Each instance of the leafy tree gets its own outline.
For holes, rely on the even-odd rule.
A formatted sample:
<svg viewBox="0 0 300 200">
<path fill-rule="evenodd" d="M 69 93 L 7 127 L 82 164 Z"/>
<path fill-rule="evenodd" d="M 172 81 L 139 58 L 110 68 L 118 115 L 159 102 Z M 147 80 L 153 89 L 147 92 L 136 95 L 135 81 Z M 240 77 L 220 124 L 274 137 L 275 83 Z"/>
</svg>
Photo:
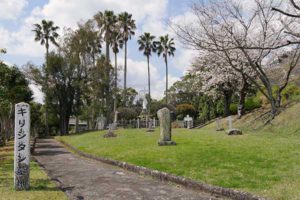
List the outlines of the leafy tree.
<svg viewBox="0 0 300 200">
<path fill-rule="evenodd" d="M 45 70 L 46 74 L 45 79 L 43 85 L 45 95 L 46 93 L 45 104 L 45 119 L 46 129 L 46 133 L 49 134 L 48 115 L 48 103 L 47 98 L 48 86 L 47 88 L 48 82 L 48 74 L 47 70 L 48 66 L 49 46 L 49 43 L 51 43 L 55 45 L 55 46 L 59 46 L 58 45 L 56 41 L 59 36 L 57 32 L 59 28 L 58 26 L 54 26 L 54 22 L 52 21 L 47 21 L 43 19 L 40 24 L 34 24 L 34 29 L 32 30 L 35 34 L 35 41 L 40 42 L 41 45 L 45 45 L 46 51 L 46 68 Z"/>
<path fill-rule="evenodd" d="M 136 28 L 135 20 L 132 19 L 132 14 L 130 14 L 126 12 L 123 12 L 119 14 L 118 19 L 118 23 L 120 27 L 120 32 L 122 39 L 124 42 L 124 51 L 125 49 L 124 56 L 124 91 L 123 89 L 124 93 L 123 96 L 124 106 L 126 106 L 126 96 L 127 88 L 126 90 L 127 80 L 127 41 L 132 38 L 130 37 L 136 33 L 134 32 Z"/>
<path fill-rule="evenodd" d="M 166 35 L 164 36 L 159 37 L 159 41 L 156 42 L 157 46 L 157 52 L 160 57 L 161 53 L 163 57 L 165 62 L 166 68 L 166 98 L 165 100 L 167 105 L 168 103 L 168 56 L 174 56 L 174 53 L 176 49 L 174 46 L 175 45 L 174 40 L 173 38 L 170 38 L 170 40 L 168 35 Z"/>
<path fill-rule="evenodd" d="M 28 82 L 25 78 L 24 74 L 16 67 L 10 67 L 5 64 L 0 62 L 0 135 L 3 145 L 13 134 L 14 107 L 15 104 L 21 102 L 25 102 L 29 103 L 32 99 L 32 93 L 28 85 L 30 84 Z"/>
<path fill-rule="evenodd" d="M 148 93 L 150 101 L 148 103 L 148 111 L 150 114 L 151 108 L 151 90 L 150 73 L 150 67 L 149 60 L 152 53 L 152 52 L 156 52 L 156 48 L 154 38 L 155 40 L 155 36 L 154 36 L 149 33 L 145 33 L 139 37 L 138 43 L 139 47 L 139 51 L 143 51 L 144 57 L 145 55 L 147 59 L 148 71 Z"/>
</svg>

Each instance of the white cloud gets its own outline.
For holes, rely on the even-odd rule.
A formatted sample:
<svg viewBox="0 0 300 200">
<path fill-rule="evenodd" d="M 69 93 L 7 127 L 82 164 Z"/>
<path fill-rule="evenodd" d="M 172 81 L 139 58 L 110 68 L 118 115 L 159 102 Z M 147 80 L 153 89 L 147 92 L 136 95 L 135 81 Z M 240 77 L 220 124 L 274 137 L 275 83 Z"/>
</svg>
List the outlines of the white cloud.
<svg viewBox="0 0 300 200">
<path fill-rule="evenodd" d="M 11 20 L 13 20 L 17 18 L 21 13 L 28 3 L 27 0 L 1 0 L 0 3 L 0 19 Z"/>
</svg>

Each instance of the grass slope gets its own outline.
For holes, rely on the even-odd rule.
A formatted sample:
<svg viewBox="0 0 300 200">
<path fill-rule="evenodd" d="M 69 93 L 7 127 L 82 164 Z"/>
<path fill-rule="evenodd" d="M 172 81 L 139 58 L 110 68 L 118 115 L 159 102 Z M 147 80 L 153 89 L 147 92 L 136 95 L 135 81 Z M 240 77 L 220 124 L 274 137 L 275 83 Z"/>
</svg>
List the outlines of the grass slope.
<svg viewBox="0 0 300 200">
<path fill-rule="evenodd" d="M 10 143 L 9 145 L 3 148 L 0 148 L 0 200 L 25 200 L 23 199 L 30 200 L 68 200 L 64 193 L 57 188 L 54 183 L 51 182 L 46 175 L 35 162 L 31 162 L 30 169 L 30 185 L 31 187 L 29 191 L 20 191 L 16 192 L 14 189 L 13 170 L 13 143 Z"/>
<path fill-rule="evenodd" d="M 300 125 L 299 121 L 300 117 L 300 104 L 295 104 L 286 110 L 274 120 L 273 125 L 258 129 L 255 123 L 262 123 L 254 120 L 255 114 L 249 114 L 242 120 L 235 122 L 235 126 L 243 129 L 245 134 L 241 136 L 228 136 L 223 132 L 215 132 L 215 123 L 201 129 L 188 130 L 184 129 L 173 129 L 173 139 L 179 144 L 176 146 L 158 146 L 159 132 L 158 128 L 154 133 L 148 133 L 143 129 L 121 129 L 117 131 L 118 137 L 105 139 L 101 136 L 107 132 L 93 132 L 80 135 L 67 136 L 59 138 L 85 152 L 122 161 L 171 173 L 180 176 L 184 176 L 211 184 L 225 187 L 238 189 L 251 192 L 275 199 L 300 199 Z"/>
</svg>

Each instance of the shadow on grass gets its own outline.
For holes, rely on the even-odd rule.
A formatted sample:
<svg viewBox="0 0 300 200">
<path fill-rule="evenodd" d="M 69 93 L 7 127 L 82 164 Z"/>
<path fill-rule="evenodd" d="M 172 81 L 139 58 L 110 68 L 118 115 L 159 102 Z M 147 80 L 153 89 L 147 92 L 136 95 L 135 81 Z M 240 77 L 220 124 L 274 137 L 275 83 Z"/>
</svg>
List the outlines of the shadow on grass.
<svg viewBox="0 0 300 200">
<path fill-rule="evenodd" d="M 60 191 L 60 190 L 57 186 L 53 185 L 53 186 L 50 185 L 50 181 L 46 179 L 33 179 L 35 180 L 31 180 L 30 185 L 30 190 L 35 191 Z"/>
</svg>

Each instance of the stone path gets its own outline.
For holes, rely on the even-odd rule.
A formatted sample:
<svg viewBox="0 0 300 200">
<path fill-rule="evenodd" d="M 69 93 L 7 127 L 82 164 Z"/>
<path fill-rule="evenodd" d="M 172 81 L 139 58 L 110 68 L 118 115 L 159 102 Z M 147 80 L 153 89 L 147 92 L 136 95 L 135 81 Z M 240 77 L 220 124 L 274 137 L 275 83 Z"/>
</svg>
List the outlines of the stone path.
<svg viewBox="0 0 300 200">
<path fill-rule="evenodd" d="M 79 200 L 94 200 L 98 199 L 105 200 L 117 200 L 121 199 L 132 200 L 139 199 L 148 200 L 165 200 L 169 199 L 176 200 L 183 199 L 190 200 L 194 199 L 201 200 L 208 200 L 219 199 L 208 194 L 197 191 L 187 189 L 177 185 L 169 183 L 161 182 L 150 177 L 141 176 L 132 172 L 127 171 L 120 168 L 96 161 L 77 156 L 71 153 L 67 150 L 59 143 L 53 139 L 39 139 L 37 143 L 35 158 L 44 168 L 52 180 L 57 181 L 62 189 L 67 194 L 70 199 Z"/>
</svg>

